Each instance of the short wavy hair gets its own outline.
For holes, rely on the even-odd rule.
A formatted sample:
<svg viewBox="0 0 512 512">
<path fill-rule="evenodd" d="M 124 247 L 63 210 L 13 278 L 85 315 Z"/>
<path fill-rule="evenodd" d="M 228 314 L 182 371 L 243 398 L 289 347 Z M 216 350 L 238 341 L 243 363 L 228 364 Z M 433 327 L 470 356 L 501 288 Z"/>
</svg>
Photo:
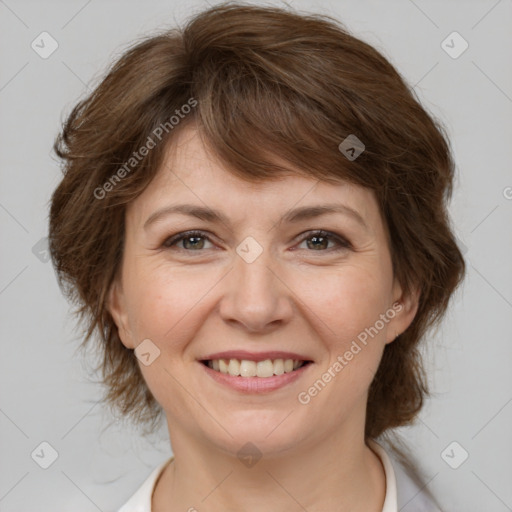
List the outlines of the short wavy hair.
<svg viewBox="0 0 512 512">
<path fill-rule="evenodd" d="M 49 224 L 50 251 L 61 288 L 78 307 L 77 312 L 85 325 L 83 345 L 94 339 L 98 342 L 106 402 L 139 424 L 156 422 L 162 411 L 145 383 L 134 353 L 123 345 L 107 305 L 108 293 L 122 262 L 126 206 L 148 186 L 162 163 L 166 148 L 181 129 L 193 122 L 201 136 L 230 173 L 249 181 L 258 182 L 275 179 L 292 168 L 309 177 L 339 184 L 341 179 L 373 190 L 388 231 L 393 270 L 405 293 L 420 289 L 419 306 L 414 320 L 395 342 L 387 344 L 369 390 L 364 438 L 376 438 L 390 428 L 406 425 L 416 417 L 429 391 L 418 345 L 428 329 L 442 318 L 452 295 L 464 276 L 465 264 L 451 228 L 447 205 L 452 193 L 455 166 L 443 124 L 424 111 L 413 90 L 381 52 L 351 34 L 339 21 L 325 15 L 299 13 L 290 9 L 226 3 L 197 13 L 182 26 L 144 38 L 125 50 L 94 90 L 71 110 L 53 147 L 63 162 L 63 179 L 52 195 Z M 356 159 L 349 159 L 338 147 L 351 134 L 364 143 L 365 149 Z M 277 156 L 290 167 L 275 164 Z"/>
</svg>

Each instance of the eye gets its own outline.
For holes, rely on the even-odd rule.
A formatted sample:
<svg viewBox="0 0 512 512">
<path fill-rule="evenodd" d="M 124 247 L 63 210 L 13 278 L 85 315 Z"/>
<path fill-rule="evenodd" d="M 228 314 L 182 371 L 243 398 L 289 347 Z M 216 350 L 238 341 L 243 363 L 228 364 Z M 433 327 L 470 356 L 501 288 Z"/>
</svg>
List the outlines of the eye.
<svg viewBox="0 0 512 512">
<path fill-rule="evenodd" d="M 178 249 L 189 251 L 190 250 L 194 251 L 196 250 L 200 250 L 204 248 L 204 241 L 201 241 L 201 239 L 210 241 L 210 239 L 204 232 L 195 230 L 193 231 L 189 231 L 177 234 L 165 240 L 162 247 L 170 248 L 178 244 L 179 242 L 184 241 L 185 245 L 181 247 L 178 247 Z"/>
<path fill-rule="evenodd" d="M 322 230 L 317 230 L 311 232 L 305 233 L 309 236 L 301 238 L 301 243 L 311 241 L 307 246 L 311 251 L 324 252 L 344 250 L 352 248 L 351 244 L 343 237 L 334 233 Z M 205 249 L 205 240 L 211 243 L 211 239 L 205 232 L 197 230 L 190 231 L 179 233 L 165 240 L 162 246 L 166 248 L 176 247 L 180 250 L 191 252 L 200 251 Z M 328 247 L 329 242 L 335 242 L 336 248 Z M 183 242 L 181 246 L 177 245 Z"/>
<path fill-rule="evenodd" d="M 312 242 L 307 244 L 307 247 L 313 251 L 317 251 L 324 252 L 332 250 L 335 251 L 350 249 L 351 245 L 346 239 L 340 236 L 330 232 L 322 230 L 319 230 L 307 233 L 308 237 L 302 238 L 302 242 L 308 242 L 310 239 Z M 334 241 L 337 245 L 337 247 L 331 248 L 327 248 L 329 241 Z"/>
</svg>

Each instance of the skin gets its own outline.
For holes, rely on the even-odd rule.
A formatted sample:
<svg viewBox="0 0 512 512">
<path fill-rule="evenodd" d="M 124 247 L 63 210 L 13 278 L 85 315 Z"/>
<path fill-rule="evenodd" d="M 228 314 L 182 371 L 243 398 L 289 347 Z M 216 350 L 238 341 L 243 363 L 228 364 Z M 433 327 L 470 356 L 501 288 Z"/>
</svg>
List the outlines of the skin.
<svg viewBox="0 0 512 512">
<path fill-rule="evenodd" d="M 150 339 L 161 353 L 149 366 L 138 363 L 149 388 L 165 411 L 174 458 L 158 481 L 153 497 L 153 511 L 162 512 L 197 510 L 209 512 L 221 510 L 259 512 L 322 511 L 381 512 L 385 496 L 385 473 L 379 458 L 364 442 L 365 411 L 369 387 L 381 359 L 384 348 L 410 325 L 418 307 L 418 293 L 405 297 L 393 274 L 386 229 L 372 191 L 341 181 L 339 185 L 328 184 L 293 172 L 277 181 L 254 185 L 230 175 L 206 149 L 192 124 L 181 132 L 168 152 L 164 164 L 146 190 L 127 207 L 125 249 L 119 276 L 111 288 L 109 307 L 124 345 L 133 350 L 145 339 Z M 211 378 L 196 358 L 231 348 L 253 351 L 284 350 L 306 355 L 315 362 L 298 380 L 269 394 L 251 395 L 222 386 Z M 365 329 L 374 324 L 398 300 L 403 307 L 306 406 L 298 402 L 298 393 L 308 390 Z M 346 214 L 335 213 L 291 224 L 278 221 L 291 208 L 336 202 L 354 208 L 364 219 L 367 229 Z M 190 203 L 223 211 L 232 224 L 215 223 L 179 214 L 164 216 L 144 230 L 144 223 L 156 211 L 170 204 Z M 235 248 L 248 236 L 252 236 L 264 250 L 251 264 L 238 255 Z M 247 467 L 238 460 L 237 452 L 249 441 L 264 455 L 253 467 Z M 163 245 L 171 235 L 194 229 L 205 231 L 209 238 L 183 239 L 170 248 Z M 335 238 L 316 243 L 309 231 L 323 228 L 349 240 L 349 249 L 338 244 Z"/>
</svg>

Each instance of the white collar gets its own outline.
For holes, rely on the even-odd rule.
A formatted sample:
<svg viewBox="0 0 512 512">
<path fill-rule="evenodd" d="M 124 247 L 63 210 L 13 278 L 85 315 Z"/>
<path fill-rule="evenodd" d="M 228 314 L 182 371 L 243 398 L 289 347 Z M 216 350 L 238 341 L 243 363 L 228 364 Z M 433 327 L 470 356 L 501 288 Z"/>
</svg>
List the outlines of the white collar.
<svg viewBox="0 0 512 512">
<path fill-rule="evenodd" d="M 397 489 L 396 478 L 393 466 L 387 453 L 382 446 L 372 439 L 368 439 L 368 444 L 373 451 L 378 455 L 384 468 L 386 481 L 386 485 L 385 500 L 383 505 L 382 512 L 398 512 L 397 497 Z"/>
</svg>

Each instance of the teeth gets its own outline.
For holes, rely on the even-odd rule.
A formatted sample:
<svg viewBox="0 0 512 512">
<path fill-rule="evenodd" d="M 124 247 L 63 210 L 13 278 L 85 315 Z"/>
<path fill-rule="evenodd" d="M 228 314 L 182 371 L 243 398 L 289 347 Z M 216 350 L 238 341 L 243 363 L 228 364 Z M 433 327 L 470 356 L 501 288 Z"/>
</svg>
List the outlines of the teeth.
<svg viewBox="0 0 512 512">
<path fill-rule="evenodd" d="M 248 360 L 226 359 L 208 361 L 208 366 L 213 369 L 232 376 L 251 377 L 256 377 L 266 378 L 291 372 L 298 368 L 302 365 L 303 361 L 290 359 L 277 359 L 273 361 L 269 359 L 257 362 Z"/>
</svg>

